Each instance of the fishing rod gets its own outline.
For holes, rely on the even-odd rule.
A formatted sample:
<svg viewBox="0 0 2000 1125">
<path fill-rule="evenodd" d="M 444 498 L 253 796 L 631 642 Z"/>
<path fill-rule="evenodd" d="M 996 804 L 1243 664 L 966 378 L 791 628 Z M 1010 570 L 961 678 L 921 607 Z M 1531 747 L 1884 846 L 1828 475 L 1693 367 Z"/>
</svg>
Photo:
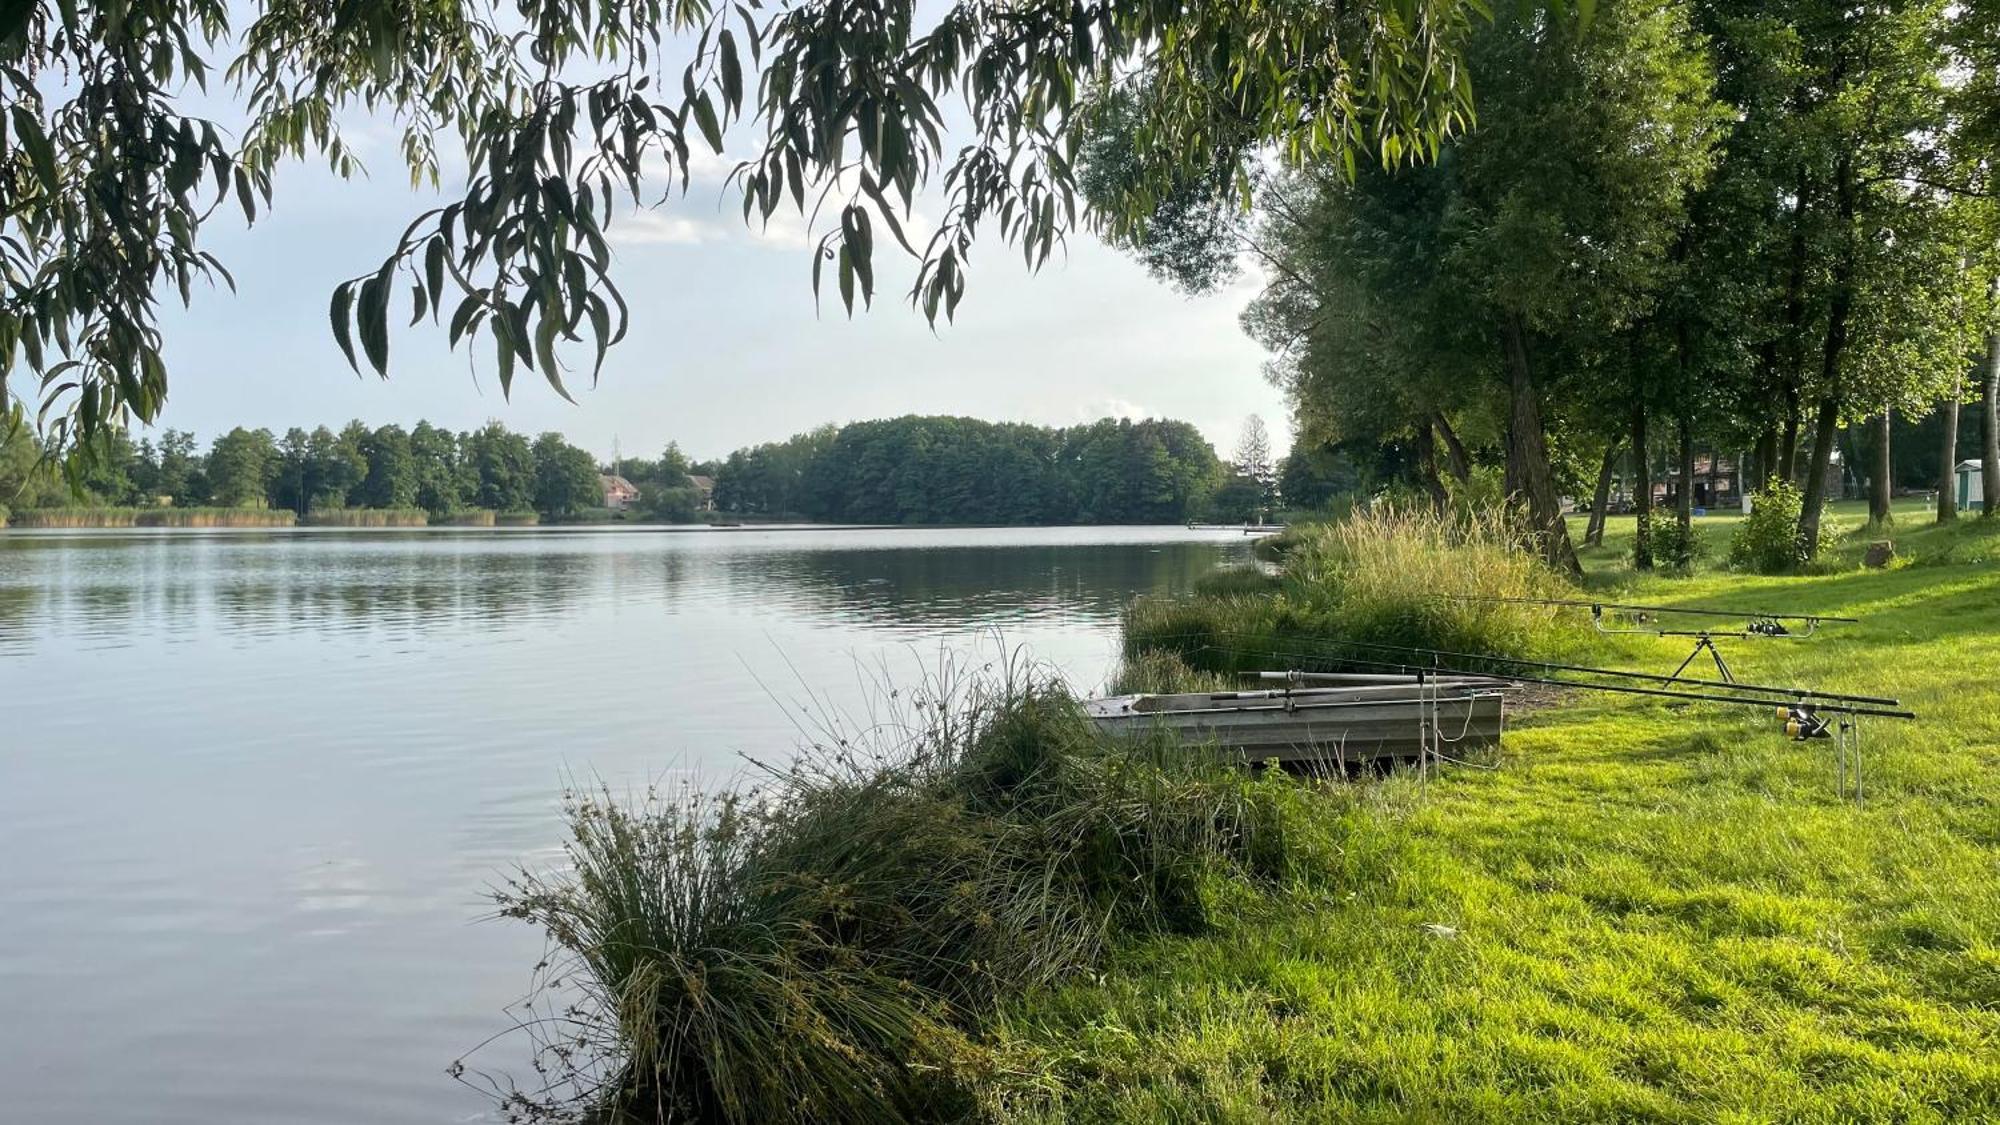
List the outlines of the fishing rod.
<svg viewBox="0 0 2000 1125">
<path fill-rule="evenodd" d="M 1441 593 L 1432 595 L 1440 599 L 1574 607 L 1631 612 L 1673 614 L 1733 618 L 1748 618 L 1760 621 L 1800 621 L 1812 623 L 1860 623 L 1857 618 L 1818 614 L 1782 614 L 1757 611 L 1642 605 L 1583 599 L 1563 599 Z"/>
<path fill-rule="evenodd" d="M 1527 659 L 1385 643 L 1345 640 L 1334 643 L 1351 648 L 1462 661 L 1489 661 L 1556 672 L 1565 672 L 1662 683 L 1675 683 L 1747 692 L 1759 692 L 1795 700 L 1821 700 L 1892 707 L 1900 707 L 1899 699 L 1745 683 L 1733 680 L 1717 681 Z M 1307 656 L 1329 661 L 1347 659 L 1352 663 L 1374 666 L 1386 664 L 1399 668 L 1424 668 L 1428 666 L 1394 662 L 1370 661 L 1331 654 L 1293 651 L 1271 655 Z M 1209 635 L 1256 638 L 1252 635 L 1221 631 Z M 1459 669 L 1463 674 L 1493 675 Z"/>
<path fill-rule="evenodd" d="M 1778 614 L 1755 611 L 1736 611 L 1717 609 L 1642 605 L 1574 599 L 1532 598 L 1479 595 L 1439 594 L 1444 599 L 1589 608 L 1594 629 L 1607 635 L 1648 634 L 1663 637 L 1693 637 L 1694 646 L 1669 679 L 1676 679 L 1706 651 L 1723 681 L 1734 682 L 1735 676 L 1713 640 L 1717 635 L 1802 640 L 1815 635 L 1822 623 L 1858 623 L 1858 619 L 1825 615 Z M 1648 614 L 1740 619 L 1748 621 L 1741 629 L 1727 631 L 1707 628 L 1673 629 L 1647 623 Z M 1631 617 L 1637 628 L 1607 626 L 1606 611 Z M 1785 625 L 1789 622 L 1803 622 L 1803 627 Z"/>
<path fill-rule="evenodd" d="M 1824 721 L 1816 718 L 1818 712 L 1854 716 L 1914 720 L 1918 716 L 1906 710 L 1858 706 L 1844 703 L 1809 703 L 1779 698 L 1759 698 L 1698 693 L 1623 685 L 1599 684 L 1548 677 L 1509 675 L 1495 678 L 1516 682 L 1700 702 L 1775 708 L 1787 724 L 1787 732 L 1798 738 L 1828 737 L 1830 729 Z M 1363 659 L 1352 662 L 1377 667 L 1401 669 L 1406 672 L 1480 675 L 1463 670 Z M 1260 679 L 1290 677 L 1302 682 L 1312 680 L 1316 674 L 1308 672 L 1253 673 Z M 1274 656 L 1286 656 L 1281 652 L 1270 652 Z M 1805 733 L 1794 733 L 1794 726 Z"/>
</svg>

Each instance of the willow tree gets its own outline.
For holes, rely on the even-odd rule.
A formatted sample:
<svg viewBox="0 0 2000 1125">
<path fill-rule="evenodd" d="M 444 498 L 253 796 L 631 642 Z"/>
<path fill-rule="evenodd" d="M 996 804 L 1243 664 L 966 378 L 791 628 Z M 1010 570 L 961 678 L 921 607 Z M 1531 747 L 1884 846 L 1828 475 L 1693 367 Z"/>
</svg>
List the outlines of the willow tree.
<svg viewBox="0 0 2000 1125">
<path fill-rule="evenodd" d="M 1214 173 L 1245 184 L 1250 159 L 1401 163 L 1431 155 L 1469 120 L 1469 88 L 1456 57 L 1480 0 L 1365 0 L 1358 4 L 1178 3 L 1161 0 L 964 0 L 920 13 L 914 0 L 804 0 L 769 8 L 753 0 L 468 3 L 458 0 L 142 0 L 104 4 L 22 0 L 0 6 L 0 364 L 2 395 L 37 397 L 49 438 L 66 446 L 130 419 L 153 419 L 169 391 L 157 306 L 229 275 L 207 246 L 210 225 L 235 213 L 252 224 L 274 204 L 275 171 L 287 160 L 320 161 L 341 177 L 360 171 L 342 123 L 395 121 L 410 179 L 445 189 L 448 201 L 384 240 L 383 259 L 333 287 L 329 320 L 351 363 L 388 375 L 393 316 L 434 320 L 454 344 L 484 336 L 504 392 L 518 369 L 534 369 L 564 396 L 572 363 L 592 376 L 627 326 L 605 235 L 621 203 L 686 188 L 696 150 L 723 151 L 726 134 L 749 155 L 734 170 L 746 220 L 794 207 L 825 219 L 811 270 L 850 310 L 874 297 L 878 246 L 893 244 L 916 261 L 909 297 L 926 317 L 951 316 L 965 291 L 969 252 L 980 233 L 996 233 L 1037 265 L 1078 226 L 1077 129 L 1093 93 L 1142 71 L 1147 81 L 1132 122 L 1152 156 L 1103 222 L 1117 230 L 1142 221 L 1188 154 L 1238 153 Z M 232 116 L 214 121 L 184 112 L 179 96 L 198 88 L 226 101 Z M 932 226 L 912 230 L 913 205 L 924 191 Z M 949 127 L 943 100 L 963 103 Z"/>
</svg>

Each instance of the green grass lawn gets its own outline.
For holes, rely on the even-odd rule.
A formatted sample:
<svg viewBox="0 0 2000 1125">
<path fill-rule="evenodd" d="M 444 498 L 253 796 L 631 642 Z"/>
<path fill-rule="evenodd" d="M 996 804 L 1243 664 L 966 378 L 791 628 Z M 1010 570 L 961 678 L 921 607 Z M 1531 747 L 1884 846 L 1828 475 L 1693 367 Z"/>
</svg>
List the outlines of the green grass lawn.
<svg viewBox="0 0 2000 1125">
<path fill-rule="evenodd" d="M 1123 940 L 1099 979 L 1022 998 L 1000 1023 L 1002 1114 L 1021 1121 L 2000 1121 L 2000 528 L 1974 520 L 1932 529 L 1923 504 L 1898 505 L 1897 567 L 1860 570 L 1861 538 L 1841 539 L 1823 575 L 1764 578 L 1706 570 L 1690 578 L 1635 576 L 1623 562 L 1632 521 L 1614 521 L 1606 547 L 1585 553 L 1592 591 L 1636 600 L 1861 617 L 1809 640 L 1721 640 L 1739 678 L 1902 697 L 1920 722 L 1865 721 L 1865 801 L 1839 794 L 1830 743 L 1791 743 L 1764 712 L 1585 694 L 1521 720 L 1490 767 L 1456 767 L 1422 785 L 1407 777 L 1323 789 L 1307 875 L 1276 889 L 1217 882 L 1216 928 L 1202 936 Z M 1666 672 L 1688 652 L 1681 639 L 1607 638 L 1605 660 Z M 1709 549 L 1724 555 L 1732 517 L 1708 517 Z M 1842 504 L 1834 522 L 1852 529 L 1861 514 Z"/>
</svg>

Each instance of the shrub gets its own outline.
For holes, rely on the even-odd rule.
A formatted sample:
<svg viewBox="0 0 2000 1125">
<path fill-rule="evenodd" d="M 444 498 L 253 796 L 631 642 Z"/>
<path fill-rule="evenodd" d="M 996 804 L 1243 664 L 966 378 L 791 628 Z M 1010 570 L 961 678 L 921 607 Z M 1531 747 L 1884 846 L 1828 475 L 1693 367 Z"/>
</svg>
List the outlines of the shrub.
<svg viewBox="0 0 2000 1125">
<path fill-rule="evenodd" d="M 1706 546 L 1704 530 L 1691 524 L 1684 529 L 1677 518 L 1654 522 L 1652 532 L 1652 546 L 1656 563 L 1666 569 L 1684 574 L 1691 572 L 1704 552 Z"/>
<path fill-rule="evenodd" d="M 1765 574 L 1781 573 L 1796 570 L 1805 563 L 1807 556 L 1798 539 L 1797 528 L 1803 506 L 1802 495 L 1789 481 L 1776 478 L 1752 496 L 1752 511 L 1739 524 L 1731 542 L 1729 559 L 1733 567 Z"/>
<path fill-rule="evenodd" d="M 548 971 L 582 997 L 543 995 L 554 1022 L 528 1021 L 545 1035 L 539 1068 L 558 1080 L 552 1092 L 512 1096 L 520 1112 L 625 1111 L 648 1120 L 867 1122 L 968 1117 L 971 1080 L 987 1064 L 968 1032 L 1007 997 L 1090 968 L 1116 930 L 1190 930 L 1205 924 L 1202 885 L 1215 864 L 1267 878 L 1289 873 L 1283 783 L 1251 780 L 1212 757 L 1161 741 L 1107 741 L 1060 688 L 1012 673 L 998 683 L 941 681 L 906 701 L 908 719 L 864 728 L 899 732 L 887 743 L 827 723 L 823 744 L 760 791 L 645 801 L 630 807 L 597 795 L 571 797 L 567 873 L 519 876 L 496 895 L 503 915 L 536 922 L 564 954 Z"/>
</svg>

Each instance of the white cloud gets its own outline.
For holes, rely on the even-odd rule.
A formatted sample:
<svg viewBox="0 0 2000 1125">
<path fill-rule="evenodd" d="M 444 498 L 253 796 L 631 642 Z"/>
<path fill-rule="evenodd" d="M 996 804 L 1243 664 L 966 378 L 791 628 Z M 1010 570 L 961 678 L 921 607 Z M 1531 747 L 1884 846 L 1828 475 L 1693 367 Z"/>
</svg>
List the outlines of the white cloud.
<svg viewBox="0 0 2000 1125">
<path fill-rule="evenodd" d="M 1094 422 L 1106 417 L 1139 420 L 1161 416 L 1159 412 L 1126 399 L 1114 396 L 1100 396 L 1080 403 L 1074 409 L 1074 420 L 1079 423 Z"/>
<path fill-rule="evenodd" d="M 650 210 L 642 210 L 619 218 L 610 224 L 609 239 L 614 243 L 628 245 L 665 244 L 696 245 L 725 238 L 724 231 L 716 224 Z"/>
</svg>

